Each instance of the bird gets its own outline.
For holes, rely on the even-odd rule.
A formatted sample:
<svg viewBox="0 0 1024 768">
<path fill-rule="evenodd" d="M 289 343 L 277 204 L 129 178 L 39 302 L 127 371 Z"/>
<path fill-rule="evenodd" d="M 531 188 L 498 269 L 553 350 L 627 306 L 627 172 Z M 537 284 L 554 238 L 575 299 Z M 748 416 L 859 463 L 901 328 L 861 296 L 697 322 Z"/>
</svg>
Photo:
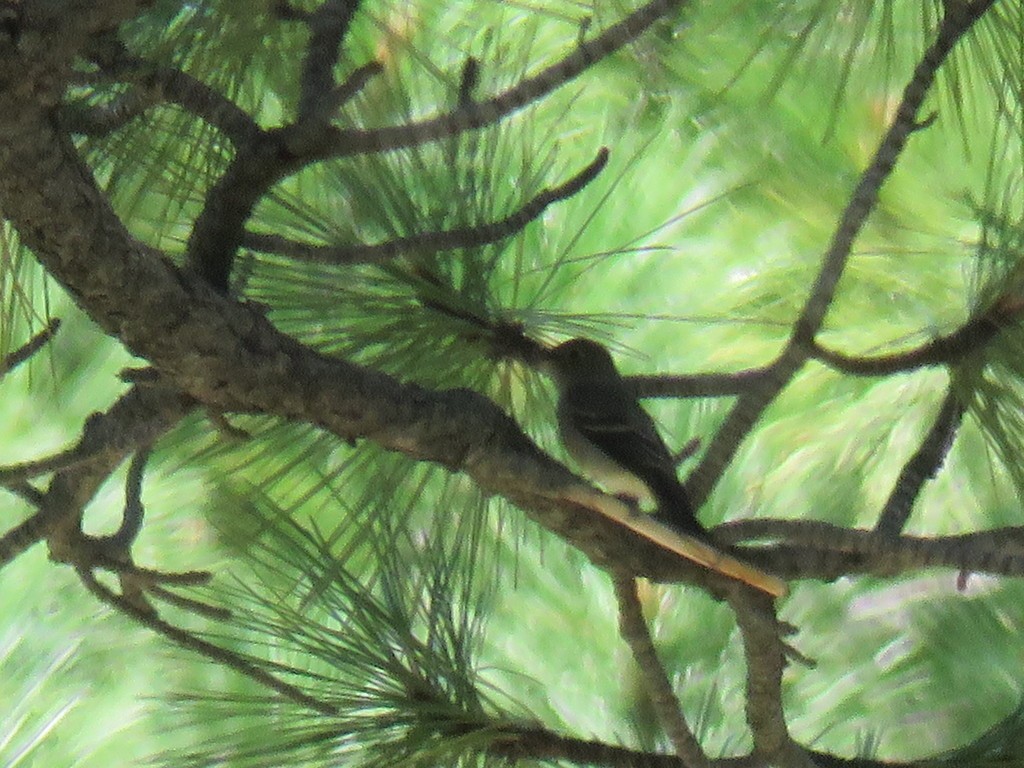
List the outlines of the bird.
<svg viewBox="0 0 1024 768">
<path fill-rule="evenodd" d="M 574 338 L 548 350 L 544 365 L 555 381 L 558 392 L 557 418 L 561 440 L 567 452 L 585 475 L 612 494 L 629 501 L 635 506 L 655 505 L 657 518 L 679 532 L 708 541 L 707 531 L 697 519 L 692 505 L 676 473 L 676 460 L 660 435 L 651 417 L 640 405 L 631 387 L 620 374 L 609 351 L 598 342 L 584 338 Z"/>
</svg>

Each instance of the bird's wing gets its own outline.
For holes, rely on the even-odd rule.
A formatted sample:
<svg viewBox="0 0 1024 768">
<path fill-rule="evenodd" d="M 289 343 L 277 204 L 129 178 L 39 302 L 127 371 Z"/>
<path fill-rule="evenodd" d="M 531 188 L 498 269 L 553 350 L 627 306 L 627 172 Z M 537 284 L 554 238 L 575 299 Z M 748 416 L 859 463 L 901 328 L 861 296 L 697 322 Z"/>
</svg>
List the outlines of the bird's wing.
<svg viewBox="0 0 1024 768">
<path fill-rule="evenodd" d="M 569 394 L 567 405 L 572 410 L 572 420 L 576 428 L 590 441 L 615 462 L 639 472 L 643 468 L 650 472 L 667 473 L 675 477 L 674 463 L 671 453 L 659 435 L 651 418 L 634 400 L 625 399 L 601 386 L 590 385 L 577 387 Z"/>
<path fill-rule="evenodd" d="M 661 438 L 652 419 L 635 400 L 625 398 L 600 386 L 588 385 L 574 388 L 565 399 L 564 406 L 572 410 L 570 417 L 577 431 L 616 464 L 626 468 L 642 480 L 653 494 L 658 504 L 660 519 L 677 529 L 690 535 L 702 535 L 706 532 L 697 519 L 685 491 L 677 476 L 675 462 L 670 451 Z"/>
</svg>

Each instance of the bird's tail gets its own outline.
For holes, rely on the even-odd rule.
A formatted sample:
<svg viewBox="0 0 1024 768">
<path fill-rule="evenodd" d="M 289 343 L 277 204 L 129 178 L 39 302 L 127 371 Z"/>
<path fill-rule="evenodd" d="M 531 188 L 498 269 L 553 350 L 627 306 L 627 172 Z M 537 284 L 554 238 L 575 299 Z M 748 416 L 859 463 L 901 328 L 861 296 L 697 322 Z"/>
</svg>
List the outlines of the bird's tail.
<svg viewBox="0 0 1024 768">
<path fill-rule="evenodd" d="M 654 496 L 658 506 L 655 516 L 658 521 L 684 534 L 708 540 L 707 532 L 697 519 L 690 501 L 682 484 L 674 477 L 667 477 L 649 478 L 648 483 Z"/>
<path fill-rule="evenodd" d="M 670 479 L 666 477 L 661 481 L 649 484 L 659 506 L 653 518 L 673 532 L 683 536 L 677 542 L 659 541 L 679 554 L 710 569 L 738 580 L 776 597 L 787 594 L 787 587 L 784 581 L 738 558 L 714 542 L 695 516 L 692 505 L 681 483 L 674 477 Z"/>
</svg>

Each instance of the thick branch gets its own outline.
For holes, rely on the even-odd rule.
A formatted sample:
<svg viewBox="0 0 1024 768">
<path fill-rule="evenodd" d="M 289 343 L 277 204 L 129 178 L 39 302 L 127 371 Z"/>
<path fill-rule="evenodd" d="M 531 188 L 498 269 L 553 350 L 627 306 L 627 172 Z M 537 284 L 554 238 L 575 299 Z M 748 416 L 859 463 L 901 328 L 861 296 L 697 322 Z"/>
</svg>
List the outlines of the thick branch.
<svg viewBox="0 0 1024 768">
<path fill-rule="evenodd" d="M 153 95 L 138 88 L 133 88 L 104 104 L 93 104 L 86 100 L 70 102 L 62 106 L 61 120 L 64 127 L 72 134 L 94 137 L 106 136 L 122 128 L 155 104 L 160 102 Z"/>
<path fill-rule="evenodd" d="M 485 493 L 504 495 L 546 527 L 569 540 L 599 564 L 609 564 L 663 580 L 711 579 L 713 575 L 603 516 L 603 508 L 617 503 L 593 490 L 539 450 L 505 414 L 483 396 L 469 391 L 430 391 L 313 351 L 278 331 L 257 308 L 241 304 L 211 289 L 202 277 L 177 270 L 165 257 L 129 236 L 70 142 L 31 87 L 0 89 L 0 133 L 8 139 L 0 144 L 0 206 L 49 273 L 68 288 L 80 306 L 108 333 L 121 339 L 132 352 L 146 359 L 174 385 L 213 410 L 262 413 L 315 424 L 346 440 L 368 438 L 385 448 L 469 474 Z M 10 50 L 0 53 L 0 82 L 35 71 Z"/>
<path fill-rule="evenodd" d="M 91 37 L 113 31 L 123 22 L 135 16 L 153 4 L 153 0 L 113 0 L 103 3 L 96 3 L 91 0 L 63 0 L 59 2 L 14 2 L 21 12 L 17 22 L 20 28 L 16 30 L 8 29 L 9 34 L 19 34 L 19 39 L 23 44 L 28 43 L 22 29 L 36 33 L 32 42 L 41 47 L 33 53 L 40 53 L 49 59 L 51 64 L 71 61 Z"/>
<path fill-rule="evenodd" d="M 229 167 L 208 192 L 202 211 L 195 221 L 187 246 L 186 262 L 190 270 L 203 277 L 209 284 L 222 293 L 227 293 L 235 253 L 242 240 L 244 224 L 258 202 L 272 185 L 287 172 L 282 159 L 282 149 L 272 134 L 261 132 L 236 147 L 237 151 Z"/>
<path fill-rule="evenodd" d="M 611 744 L 568 737 L 538 728 L 506 726 L 488 752 L 496 756 L 521 760 L 543 760 L 602 768 L 680 768 L 680 759 L 674 755 L 654 754 Z M 806 751 L 816 768 L 919 768 L 928 764 L 928 760 L 904 762 L 891 762 L 860 758 L 845 758 L 821 752 Z M 713 768 L 776 768 L 769 760 L 750 755 L 711 759 L 708 764 Z M 960 763 L 957 768 L 973 768 L 971 763 Z M 979 761 L 978 768 L 990 768 Z"/>
</svg>

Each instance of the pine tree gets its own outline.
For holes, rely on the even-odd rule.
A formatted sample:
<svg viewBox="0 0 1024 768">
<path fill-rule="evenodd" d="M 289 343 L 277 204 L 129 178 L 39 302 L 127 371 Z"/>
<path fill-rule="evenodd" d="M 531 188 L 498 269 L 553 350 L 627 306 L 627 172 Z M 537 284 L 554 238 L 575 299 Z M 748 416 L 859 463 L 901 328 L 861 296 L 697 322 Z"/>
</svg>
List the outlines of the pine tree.
<svg viewBox="0 0 1024 768">
<path fill-rule="evenodd" d="M 15 0 L 0 3 L 0 383 L 4 421 L 0 481 L 9 508 L 0 528 L 0 761 L 6 765 L 331 766 L 593 765 L 600 766 L 1024 766 L 1017 650 L 1024 442 L 1024 4 L 1009 0 L 948 0 L 925 3 L 410 0 L 221 0 L 82 3 Z M 557 437 L 547 353 L 574 336 L 605 344 L 678 458 L 680 480 L 714 546 L 682 535 L 576 473 Z"/>
</svg>

